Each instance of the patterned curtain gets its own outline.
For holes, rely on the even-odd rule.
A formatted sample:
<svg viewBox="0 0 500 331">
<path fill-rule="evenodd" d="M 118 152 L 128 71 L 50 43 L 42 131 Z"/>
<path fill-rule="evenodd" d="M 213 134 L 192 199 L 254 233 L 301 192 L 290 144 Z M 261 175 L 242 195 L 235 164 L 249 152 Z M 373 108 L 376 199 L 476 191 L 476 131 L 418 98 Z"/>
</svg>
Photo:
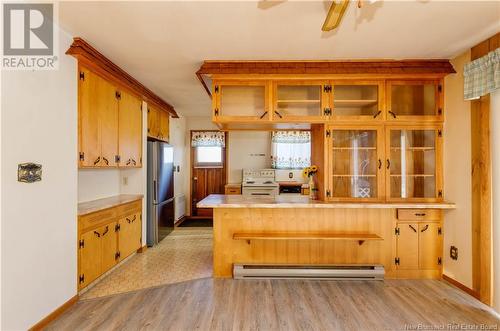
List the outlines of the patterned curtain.
<svg viewBox="0 0 500 331">
<path fill-rule="evenodd" d="M 192 132 L 191 147 L 198 147 L 202 146 L 207 147 L 225 147 L 225 132 L 209 131 L 202 131 L 198 132 Z"/>
<path fill-rule="evenodd" d="M 477 99 L 499 88 L 500 88 L 500 48 L 495 49 L 497 50 L 491 52 L 484 56 L 469 63 L 464 66 L 464 100 L 470 100 Z"/>
<path fill-rule="evenodd" d="M 311 137 L 309 131 L 276 131 L 272 133 L 272 152 L 271 150 L 272 166 L 275 169 L 302 169 L 311 165 Z"/>
</svg>

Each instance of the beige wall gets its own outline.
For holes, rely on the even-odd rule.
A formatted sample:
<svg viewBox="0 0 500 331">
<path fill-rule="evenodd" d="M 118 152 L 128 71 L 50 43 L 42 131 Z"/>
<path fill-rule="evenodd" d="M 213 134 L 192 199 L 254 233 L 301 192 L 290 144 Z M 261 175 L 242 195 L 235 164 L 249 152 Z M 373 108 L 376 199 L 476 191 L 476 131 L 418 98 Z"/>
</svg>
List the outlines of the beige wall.
<svg viewBox="0 0 500 331">
<path fill-rule="evenodd" d="M 228 151 L 229 155 L 228 166 L 228 183 L 240 183 L 242 180 L 242 169 L 246 168 L 251 169 L 256 169 L 271 168 L 271 160 L 270 156 L 271 150 L 271 136 L 269 131 L 234 131 L 229 133 L 229 138 Z"/>
<path fill-rule="evenodd" d="M 464 101 L 463 94 L 463 65 L 470 61 L 470 52 L 466 52 L 451 61 L 457 73 L 448 75 L 445 79 L 445 116 L 444 139 L 444 192 L 446 200 L 456 203 L 457 209 L 445 212 L 444 231 L 444 248 L 443 257 L 444 273 L 448 276 L 471 288 L 472 284 L 472 242 L 471 179 L 471 130 L 470 101 Z M 452 260 L 449 256 L 450 245 L 457 246 L 459 255 L 457 260 Z"/>
</svg>

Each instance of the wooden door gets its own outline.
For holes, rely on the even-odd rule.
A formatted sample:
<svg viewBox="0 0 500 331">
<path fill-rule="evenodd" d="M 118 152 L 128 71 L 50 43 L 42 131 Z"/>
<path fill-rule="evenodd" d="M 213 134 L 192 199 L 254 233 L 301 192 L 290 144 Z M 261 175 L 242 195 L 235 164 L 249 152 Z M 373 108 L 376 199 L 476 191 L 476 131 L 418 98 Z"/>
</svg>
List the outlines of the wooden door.
<svg viewBox="0 0 500 331">
<path fill-rule="evenodd" d="M 159 130 L 160 129 L 159 124 L 159 119 L 160 113 L 159 115 L 159 110 L 154 107 L 155 106 L 148 105 L 148 137 L 157 138 L 159 138 L 160 133 Z"/>
<path fill-rule="evenodd" d="M 418 252 L 419 244 L 419 238 L 418 231 L 419 228 L 417 223 L 398 223 L 397 226 L 398 234 L 396 239 L 397 241 L 397 253 L 396 259 L 399 259 L 399 265 L 397 265 L 397 269 L 407 269 L 411 270 L 419 268 L 419 250 Z"/>
<path fill-rule="evenodd" d="M 135 214 L 124 217 L 119 220 L 120 229 L 119 234 L 119 245 L 120 259 L 124 259 L 133 253 L 140 248 L 141 244 L 141 227 L 140 213 Z"/>
<path fill-rule="evenodd" d="M 102 78 L 97 78 L 97 87 L 95 97 L 98 103 L 100 128 L 101 146 L 101 159 L 99 165 L 103 167 L 113 167 L 118 165 L 117 161 L 115 158 L 118 154 L 118 102 L 120 96 L 115 86 Z"/>
<path fill-rule="evenodd" d="M 385 119 L 385 86 L 384 81 L 336 80 L 332 82 L 333 96 L 333 102 L 332 119 L 335 121 L 379 121 Z"/>
<path fill-rule="evenodd" d="M 263 81 L 218 81 L 214 80 L 212 88 L 212 105 L 213 113 L 212 122 L 242 122 L 267 121 L 271 118 L 270 113 L 269 82 Z"/>
<path fill-rule="evenodd" d="M 159 139 L 160 139 L 167 142 L 169 141 L 169 115 L 167 112 L 163 111 L 159 111 Z"/>
<path fill-rule="evenodd" d="M 142 100 L 122 90 L 119 105 L 119 143 L 120 167 L 138 167 L 142 166 Z"/>
<path fill-rule="evenodd" d="M 117 262 L 116 254 L 117 252 L 117 235 L 115 229 L 117 223 L 114 222 L 107 225 L 100 227 L 99 230 L 101 240 L 102 250 L 102 269 L 101 273 L 105 272 L 112 268 Z"/>
<path fill-rule="evenodd" d="M 102 268 L 102 261 L 101 256 L 102 252 L 101 245 L 101 241 L 99 229 L 95 230 L 92 230 L 82 234 L 80 238 L 79 259 L 80 268 L 79 277 L 79 288 L 84 287 L 100 276 Z"/>
<path fill-rule="evenodd" d="M 431 222 L 427 223 L 419 223 L 419 269 L 437 269 L 440 267 L 441 249 L 441 232 L 440 223 Z"/>
<path fill-rule="evenodd" d="M 80 67 L 79 74 L 79 102 L 78 113 L 79 135 L 79 167 L 91 167 L 98 166 L 101 159 L 101 140 L 99 126 L 99 109 L 101 106 L 101 99 L 95 97 L 99 92 L 100 85 L 99 84 L 100 78 L 96 75 L 84 67 Z"/>
</svg>

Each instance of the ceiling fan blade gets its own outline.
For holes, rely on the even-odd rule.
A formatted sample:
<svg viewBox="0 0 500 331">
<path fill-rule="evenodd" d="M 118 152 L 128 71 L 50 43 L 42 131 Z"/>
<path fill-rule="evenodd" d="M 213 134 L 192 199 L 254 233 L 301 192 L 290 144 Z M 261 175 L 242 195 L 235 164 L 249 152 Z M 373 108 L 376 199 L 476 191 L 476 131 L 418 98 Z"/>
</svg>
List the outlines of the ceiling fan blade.
<svg viewBox="0 0 500 331">
<path fill-rule="evenodd" d="M 333 2 L 328 12 L 327 16 L 323 25 L 322 28 L 323 31 L 329 31 L 335 29 L 339 25 L 347 7 L 349 3 L 349 0 L 340 0 L 339 4 L 338 2 Z"/>
</svg>

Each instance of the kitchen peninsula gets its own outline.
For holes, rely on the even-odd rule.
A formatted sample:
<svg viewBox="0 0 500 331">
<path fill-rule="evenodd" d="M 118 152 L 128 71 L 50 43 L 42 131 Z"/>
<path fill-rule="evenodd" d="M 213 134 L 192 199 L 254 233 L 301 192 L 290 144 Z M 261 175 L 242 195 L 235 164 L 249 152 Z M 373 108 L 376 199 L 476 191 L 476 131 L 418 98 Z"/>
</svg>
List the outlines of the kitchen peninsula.
<svg viewBox="0 0 500 331">
<path fill-rule="evenodd" d="M 370 203 L 348 202 L 331 203 L 311 200 L 307 197 L 293 196 L 279 196 L 271 197 L 232 195 L 211 195 L 198 203 L 198 208 L 214 208 L 214 277 L 231 277 L 233 264 L 239 263 L 286 264 L 375 264 L 384 266 L 387 278 L 441 278 L 442 230 L 442 214 L 444 210 L 456 208 L 453 203 L 441 202 L 432 203 L 426 202 L 419 203 L 399 202 L 390 203 L 376 202 Z"/>
</svg>

